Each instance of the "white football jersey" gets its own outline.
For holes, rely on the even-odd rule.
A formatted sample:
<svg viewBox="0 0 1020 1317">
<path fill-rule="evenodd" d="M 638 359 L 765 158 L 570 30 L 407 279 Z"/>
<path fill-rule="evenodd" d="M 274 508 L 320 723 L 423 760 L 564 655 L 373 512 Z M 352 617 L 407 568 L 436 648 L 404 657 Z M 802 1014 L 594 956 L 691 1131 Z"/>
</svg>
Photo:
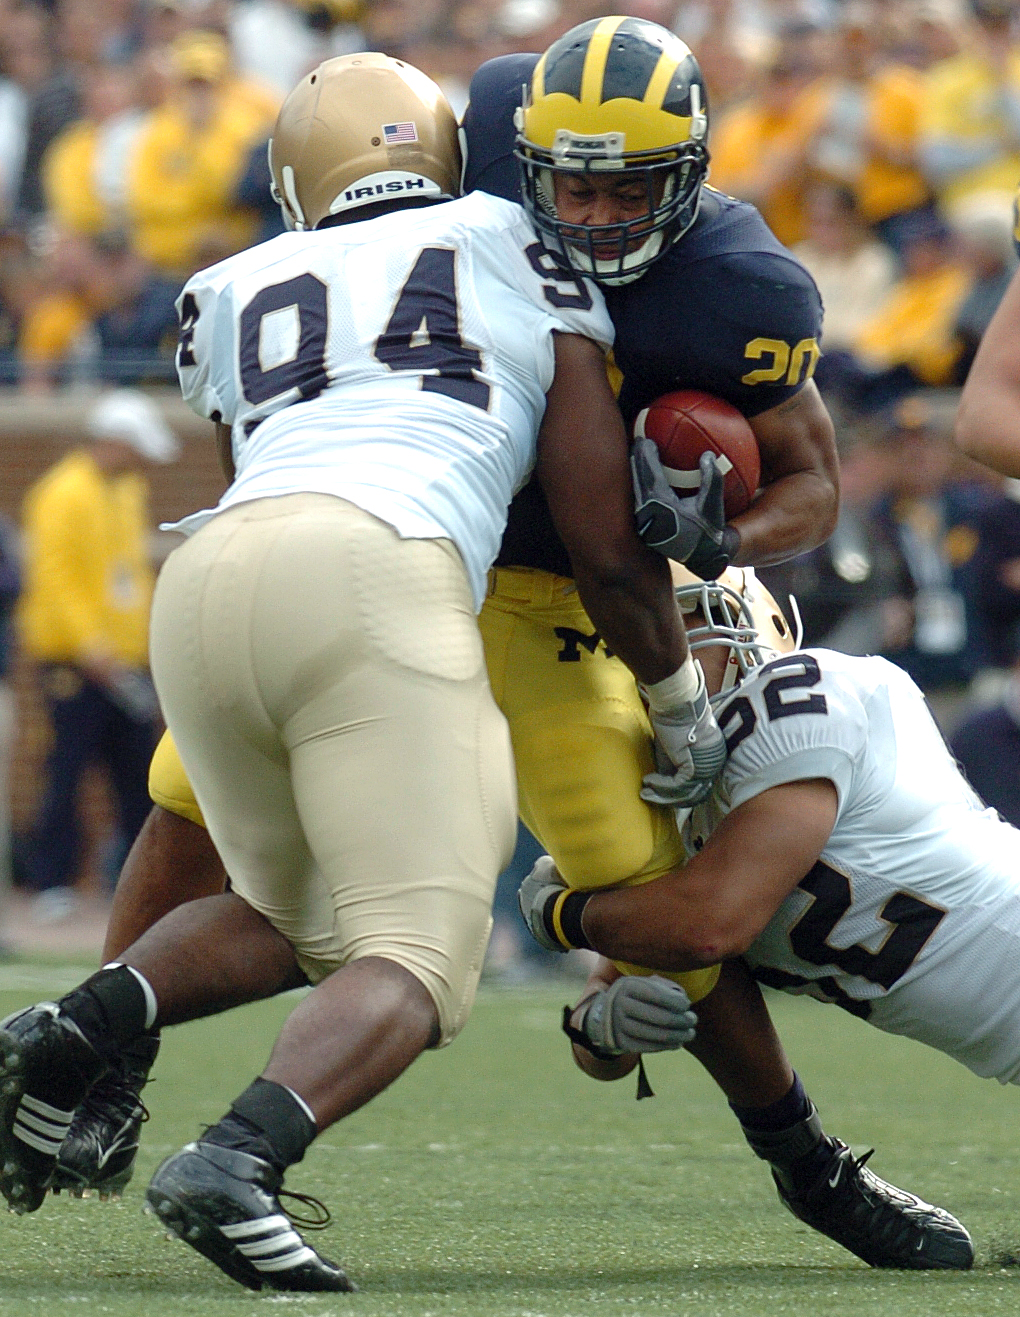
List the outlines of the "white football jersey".
<svg viewBox="0 0 1020 1317">
<path fill-rule="evenodd" d="M 563 277 L 539 243 L 521 206 L 479 192 L 455 201 L 312 232 L 287 233 L 193 275 L 178 301 L 182 332 L 176 361 L 184 398 L 200 415 L 231 425 L 236 478 L 216 509 L 194 514 L 174 527 L 188 533 L 236 502 L 297 492 L 324 492 L 349 500 L 394 527 L 403 537 L 450 538 L 463 556 L 479 607 L 504 528 L 507 506 L 534 466 L 536 438 L 554 371 L 553 331 L 578 333 L 609 347 L 614 332 L 599 290 Z"/>
<path fill-rule="evenodd" d="M 765 984 L 839 1004 L 884 1030 L 916 1039 L 956 1057 L 979 1075 L 1020 1083 L 1020 833 L 982 805 L 957 768 L 917 686 L 902 670 L 880 658 L 852 657 L 817 648 L 780 657 L 749 676 L 717 712 L 731 752 L 714 797 L 692 814 L 683 831 L 689 855 L 695 852 L 724 814 L 771 786 L 811 778 L 830 778 L 838 793 L 837 821 L 818 863 L 788 896 L 746 956 L 756 975 Z"/>
</svg>

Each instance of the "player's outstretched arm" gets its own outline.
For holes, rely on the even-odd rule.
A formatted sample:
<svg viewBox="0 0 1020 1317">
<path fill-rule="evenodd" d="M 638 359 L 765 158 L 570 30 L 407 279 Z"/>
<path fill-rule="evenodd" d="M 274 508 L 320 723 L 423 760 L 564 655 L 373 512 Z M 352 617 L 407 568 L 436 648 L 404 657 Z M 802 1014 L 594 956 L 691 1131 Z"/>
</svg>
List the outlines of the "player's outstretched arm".
<svg viewBox="0 0 1020 1317">
<path fill-rule="evenodd" d="M 957 445 L 968 456 L 1007 476 L 1020 479 L 1020 274 L 1019 270 L 1013 278 L 982 338 L 962 391 L 956 419 L 954 437 Z"/>
<path fill-rule="evenodd" d="M 579 596 L 602 639 L 642 683 L 661 760 L 658 772 L 645 778 L 645 798 L 666 805 L 691 806 L 706 798 L 726 759 L 725 743 L 714 717 L 700 666 L 692 660 L 674 595 L 668 560 L 641 542 L 635 518 L 627 435 L 607 378 L 602 351 L 594 342 L 576 335 L 558 334 L 555 340 L 555 373 L 538 442 L 537 473 L 558 531 L 568 551 Z"/>
<path fill-rule="evenodd" d="M 814 383 L 809 381 L 797 394 L 773 408 L 748 419 L 760 449 L 762 492 L 732 524 L 740 536 L 740 546 L 733 560 L 738 565 L 766 566 L 806 552 L 824 542 L 835 528 L 839 498 L 839 469 L 832 421 Z"/>
<path fill-rule="evenodd" d="M 827 843 L 837 815 L 837 792 L 829 779 L 810 779 L 772 787 L 740 805 L 724 818 L 702 848 L 683 868 L 641 886 L 590 893 L 578 892 L 551 899 L 561 901 L 554 920 L 545 919 L 546 926 L 564 930 L 569 945 L 589 947 L 613 959 L 661 971 L 686 971 L 707 967 L 743 954 L 765 927 L 787 895 L 811 869 Z"/>
<path fill-rule="evenodd" d="M 579 335 L 555 335 L 555 373 L 538 442 L 537 475 L 545 493 L 554 523 L 569 553 L 582 603 L 606 644 L 645 684 L 653 684 L 673 674 L 688 654 L 686 637 L 674 597 L 667 560 L 643 544 L 636 531 L 627 434 L 606 375 L 604 353 L 596 343 Z"/>
</svg>

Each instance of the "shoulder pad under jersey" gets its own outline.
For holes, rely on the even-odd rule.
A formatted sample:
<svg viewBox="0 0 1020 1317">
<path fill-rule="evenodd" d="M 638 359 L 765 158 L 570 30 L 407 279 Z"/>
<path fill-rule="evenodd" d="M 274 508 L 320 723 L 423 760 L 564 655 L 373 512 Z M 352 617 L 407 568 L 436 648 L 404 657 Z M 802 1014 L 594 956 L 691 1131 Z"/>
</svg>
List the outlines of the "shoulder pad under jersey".
<svg viewBox="0 0 1020 1317">
<path fill-rule="evenodd" d="M 479 189 L 513 201 L 521 201 L 521 182 L 514 150 L 516 135 L 514 112 L 522 104 L 523 92 L 539 59 L 538 54 L 513 54 L 485 61 L 475 73 L 469 86 L 469 101 L 462 120 L 461 141 L 464 158 L 463 191 L 468 192 Z"/>
<path fill-rule="evenodd" d="M 607 290 L 607 305 L 618 331 L 614 355 L 624 377 L 620 401 L 627 420 L 661 394 L 679 388 L 700 389 L 723 398 L 750 417 L 775 407 L 800 390 L 812 374 L 819 355 L 822 307 L 817 287 L 803 264 L 773 236 L 756 208 L 706 188 L 697 223 L 639 281 Z"/>
<path fill-rule="evenodd" d="M 716 713 L 727 742 L 728 758 L 720 786 L 732 808 L 771 787 L 808 778 L 827 777 L 835 783 L 842 811 L 847 800 L 858 761 L 868 748 L 868 716 L 856 684 L 841 675 L 838 659 L 832 670 L 826 666 L 826 651 L 793 651 L 753 672 Z"/>
</svg>

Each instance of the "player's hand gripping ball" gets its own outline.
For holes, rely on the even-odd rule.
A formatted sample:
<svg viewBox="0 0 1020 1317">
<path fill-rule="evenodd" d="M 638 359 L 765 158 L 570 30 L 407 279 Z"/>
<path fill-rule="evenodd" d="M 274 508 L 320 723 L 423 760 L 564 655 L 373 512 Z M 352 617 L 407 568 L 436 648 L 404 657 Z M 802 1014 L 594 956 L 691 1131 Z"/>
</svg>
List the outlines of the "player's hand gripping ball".
<svg viewBox="0 0 1020 1317">
<path fill-rule="evenodd" d="M 668 482 L 679 497 L 696 494 L 702 481 L 699 466 L 701 454 L 706 451 L 712 452 L 723 475 L 723 495 L 727 522 L 745 511 L 758 487 L 760 476 L 760 457 L 756 438 L 746 418 L 730 404 L 710 394 L 694 390 L 682 390 L 663 395 L 639 413 L 634 426 L 634 439 L 649 438 L 655 443 Z"/>
</svg>

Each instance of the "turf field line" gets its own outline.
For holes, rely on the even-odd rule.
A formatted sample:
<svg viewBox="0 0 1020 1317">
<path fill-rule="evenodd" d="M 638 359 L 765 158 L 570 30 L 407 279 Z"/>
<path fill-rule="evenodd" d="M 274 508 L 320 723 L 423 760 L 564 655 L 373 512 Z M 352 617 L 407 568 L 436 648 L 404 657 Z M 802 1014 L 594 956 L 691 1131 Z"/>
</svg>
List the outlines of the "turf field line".
<svg viewBox="0 0 1020 1317">
<path fill-rule="evenodd" d="M 5 964 L 0 966 L 0 992 L 11 991 L 31 991 L 39 993 L 65 993 L 96 972 L 98 965 L 51 965 Z"/>
</svg>

